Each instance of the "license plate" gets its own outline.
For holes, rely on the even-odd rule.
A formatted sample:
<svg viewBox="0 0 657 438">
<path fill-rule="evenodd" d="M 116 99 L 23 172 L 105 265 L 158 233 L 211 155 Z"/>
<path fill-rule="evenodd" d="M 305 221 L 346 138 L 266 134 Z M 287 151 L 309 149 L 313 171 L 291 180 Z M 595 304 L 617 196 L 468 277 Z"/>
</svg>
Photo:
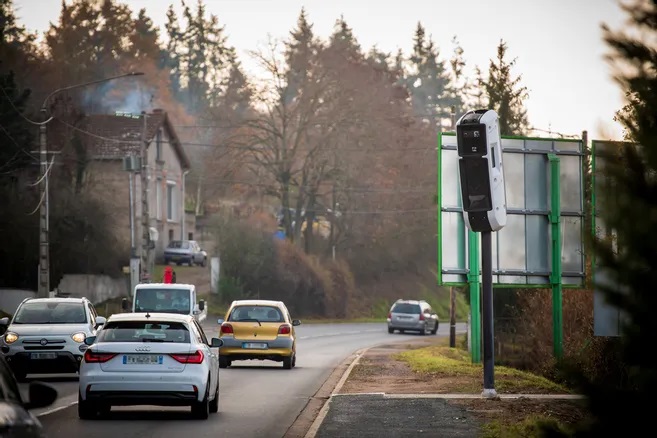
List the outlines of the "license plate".
<svg viewBox="0 0 657 438">
<path fill-rule="evenodd" d="M 243 348 L 248 349 L 267 349 L 267 344 L 265 343 L 243 343 Z"/>
<path fill-rule="evenodd" d="M 161 365 L 163 362 L 163 355 L 123 355 L 123 364 L 138 364 L 157 365 Z"/>
<path fill-rule="evenodd" d="M 31 359 L 56 359 L 57 355 L 56 353 L 50 352 L 40 352 L 38 353 L 31 353 L 31 356 L 30 354 Z"/>
</svg>

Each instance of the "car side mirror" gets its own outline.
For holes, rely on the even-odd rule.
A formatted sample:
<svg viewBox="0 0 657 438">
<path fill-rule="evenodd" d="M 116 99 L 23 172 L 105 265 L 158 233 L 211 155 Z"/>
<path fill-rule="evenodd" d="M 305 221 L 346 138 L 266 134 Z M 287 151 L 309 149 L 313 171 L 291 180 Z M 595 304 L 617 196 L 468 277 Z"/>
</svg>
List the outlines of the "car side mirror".
<svg viewBox="0 0 657 438">
<path fill-rule="evenodd" d="M 297 319 L 296 319 L 292 321 L 292 325 L 294 326 L 298 326 L 301 325 L 301 321 Z"/>
<path fill-rule="evenodd" d="M 199 303 L 199 308 L 202 312 L 205 308 L 205 300 L 200 300 Z"/>
<path fill-rule="evenodd" d="M 31 410 L 46 407 L 52 405 L 56 400 L 58 396 L 57 390 L 50 385 L 40 382 L 32 382 L 29 386 L 29 401 L 24 404 L 25 409 Z"/>
<path fill-rule="evenodd" d="M 84 343 L 85 344 L 88 346 L 90 346 L 96 341 L 97 337 L 95 336 L 90 336 L 85 338 Z"/>
<path fill-rule="evenodd" d="M 5 327 L 9 325 L 9 318 L 7 317 L 2 317 L 4 318 L 0 318 L 0 326 L 5 326 Z"/>
<path fill-rule="evenodd" d="M 96 317 L 96 323 L 95 328 L 99 328 L 105 325 L 106 321 L 106 318 L 101 316 L 97 316 L 99 317 Z"/>
<path fill-rule="evenodd" d="M 121 306 L 122 310 L 126 311 L 129 310 L 129 307 L 127 298 L 122 298 L 121 302 Z"/>
<path fill-rule="evenodd" d="M 216 338 L 212 338 L 211 341 L 210 347 L 214 348 L 218 348 L 222 347 L 224 343 L 222 339 Z"/>
<path fill-rule="evenodd" d="M 223 324 L 224 320 L 225 319 L 219 318 L 217 321 L 217 322 L 219 325 Z"/>
</svg>

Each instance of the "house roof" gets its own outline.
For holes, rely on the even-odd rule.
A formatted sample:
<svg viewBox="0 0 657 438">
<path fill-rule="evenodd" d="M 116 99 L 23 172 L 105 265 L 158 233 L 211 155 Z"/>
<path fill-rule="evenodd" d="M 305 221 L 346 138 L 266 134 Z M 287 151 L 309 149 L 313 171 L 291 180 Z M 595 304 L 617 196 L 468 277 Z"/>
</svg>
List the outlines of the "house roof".
<svg viewBox="0 0 657 438">
<path fill-rule="evenodd" d="M 84 130 L 92 135 L 88 138 L 90 149 L 94 151 L 94 159 L 121 159 L 128 155 L 140 152 L 144 123 L 141 115 L 122 115 L 94 114 L 86 117 Z M 180 161 L 182 167 L 185 171 L 190 168 L 190 162 L 170 121 L 165 111 L 156 110 L 152 113 L 147 113 L 146 122 L 146 139 L 150 142 L 162 126 L 169 136 L 169 141 Z"/>
</svg>

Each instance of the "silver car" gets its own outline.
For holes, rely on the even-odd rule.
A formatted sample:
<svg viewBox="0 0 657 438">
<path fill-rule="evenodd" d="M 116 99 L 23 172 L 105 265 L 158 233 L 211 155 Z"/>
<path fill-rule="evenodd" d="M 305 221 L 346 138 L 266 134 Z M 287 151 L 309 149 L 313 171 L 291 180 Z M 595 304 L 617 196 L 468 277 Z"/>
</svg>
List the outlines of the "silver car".
<svg viewBox="0 0 657 438">
<path fill-rule="evenodd" d="M 392 306 L 387 317 L 388 331 L 391 335 L 396 329 L 402 333 L 406 331 L 419 331 L 421 335 L 426 335 L 427 333 L 436 334 L 438 330 L 439 324 L 438 316 L 427 302 L 423 300 L 406 300 L 398 299 Z"/>
<path fill-rule="evenodd" d="M 14 373 L 17 380 L 22 381 L 30 374 L 74 373 L 78 372 L 80 362 L 87 347 L 84 342 L 87 337 L 94 336 L 99 328 L 105 323 L 105 318 L 97 314 L 92 304 L 85 298 L 27 298 L 19 305 L 11 321 L 7 317 L 0 319 L 0 327 L 7 329 L 0 339 L 0 350 Z"/>
<path fill-rule="evenodd" d="M 164 261 L 167 265 L 173 262 L 179 265 L 184 263 L 190 266 L 197 265 L 205 267 L 207 262 L 207 252 L 202 249 L 196 241 L 192 240 L 172 240 L 164 250 Z"/>
<path fill-rule="evenodd" d="M 126 313 L 112 315 L 97 336 L 88 338 L 85 342 L 89 345 L 80 368 L 78 414 L 81 419 L 92 419 L 109 412 L 112 406 L 152 405 L 167 406 L 190 406 L 194 418 L 207 419 L 209 414 L 218 412 L 219 392 L 218 348 L 224 343 L 215 337 L 209 342 L 200 326 L 191 315 L 156 313 Z"/>
</svg>

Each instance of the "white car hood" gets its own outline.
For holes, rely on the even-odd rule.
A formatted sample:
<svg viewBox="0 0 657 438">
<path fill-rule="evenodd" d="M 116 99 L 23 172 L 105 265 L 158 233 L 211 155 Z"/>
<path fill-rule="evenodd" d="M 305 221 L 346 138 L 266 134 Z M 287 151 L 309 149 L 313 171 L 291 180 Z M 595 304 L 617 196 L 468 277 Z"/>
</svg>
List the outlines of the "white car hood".
<svg viewBox="0 0 657 438">
<path fill-rule="evenodd" d="M 83 332 L 88 333 L 90 327 L 86 324 L 12 324 L 7 331 L 16 333 L 20 336 L 43 336 L 64 335 L 68 336 L 77 332 Z"/>
</svg>

